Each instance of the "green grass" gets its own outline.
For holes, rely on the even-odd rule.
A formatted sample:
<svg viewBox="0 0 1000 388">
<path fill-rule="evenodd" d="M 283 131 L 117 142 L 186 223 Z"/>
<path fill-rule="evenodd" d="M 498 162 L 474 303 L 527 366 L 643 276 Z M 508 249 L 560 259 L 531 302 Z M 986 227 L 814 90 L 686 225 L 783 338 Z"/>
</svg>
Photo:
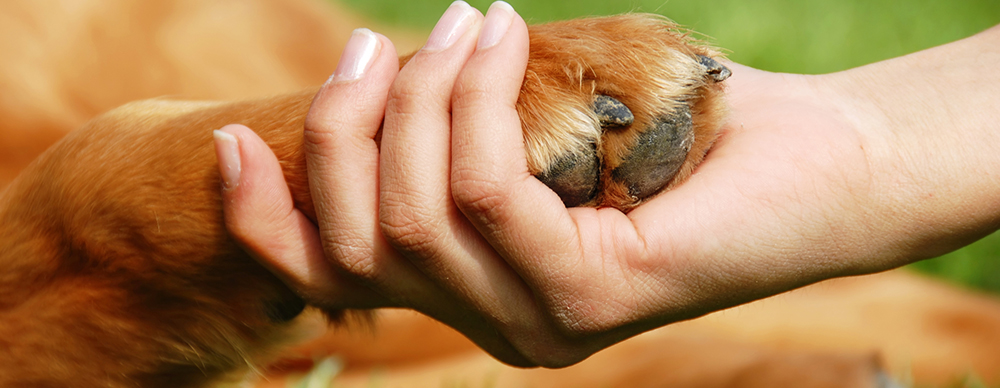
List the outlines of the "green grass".
<svg viewBox="0 0 1000 388">
<path fill-rule="evenodd" d="M 729 57 L 735 61 L 765 70 L 816 74 L 836 71 L 902 55 L 970 36 L 1000 22 L 1000 0 L 839 0 L 817 1 L 787 0 L 655 0 L 616 1 L 612 0 L 508 0 L 531 23 L 587 16 L 606 15 L 632 11 L 659 13 L 707 36 L 708 40 L 729 51 Z M 912 268 L 946 278 L 965 285 L 1000 293 L 1000 234 L 995 234 L 966 248 L 940 258 L 917 263 Z M 402 26 L 430 29 L 451 0 L 345 0 L 354 8 L 378 20 Z M 484 11 L 491 1 L 468 0 L 474 6 Z"/>
</svg>

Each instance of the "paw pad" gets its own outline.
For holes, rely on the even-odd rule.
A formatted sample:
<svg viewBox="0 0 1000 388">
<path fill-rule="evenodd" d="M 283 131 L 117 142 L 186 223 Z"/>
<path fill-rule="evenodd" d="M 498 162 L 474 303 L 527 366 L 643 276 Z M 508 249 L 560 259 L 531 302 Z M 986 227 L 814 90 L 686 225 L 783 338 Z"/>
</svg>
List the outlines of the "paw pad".
<svg viewBox="0 0 1000 388">
<path fill-rule="evenodd" d="M 723 82 L 732 72 L 715 59 L 718 52 L 691 39 L 689 35 L 659 16 L 631 14 L 612 17 L 577 20 L 530 27 L 531 51 L 518 109 L 524 129 L 529 171 L 558 194 L 567 206 L 613 207 L 627 211 L 645 200 L 686 180 L 714 142 L 724 119 Z"/>
<path fill-rule="evenodd" d="M 680 169 L 694 142 L 694 135 L 691 112 L 687 105 L 681 105 L 670 114 L 660 117 L 648 128 L 641 132 L 630 152 L 611 173 L 612 179 L 626 187 L 629 196 L 639 199 L 644 199 L 654 194 L 667 185 Z"/>
</svg>

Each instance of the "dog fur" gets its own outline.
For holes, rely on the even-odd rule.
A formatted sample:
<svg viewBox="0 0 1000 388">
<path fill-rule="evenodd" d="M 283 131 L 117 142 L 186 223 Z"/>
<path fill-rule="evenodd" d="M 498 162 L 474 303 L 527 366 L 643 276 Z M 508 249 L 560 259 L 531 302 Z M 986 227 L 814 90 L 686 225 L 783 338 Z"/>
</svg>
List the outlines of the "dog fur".
<svg viewBox="0 0 1000 388">
<path fill-rule="evenodd" d="M 338 49 L 349 34 L 352 18 L 307 1 L 249 1 L 238 4 L 223 1 L 76 2 L 48 0 L 0 3 L 0 35 L 20 39 L 1 39 L 0 108 L 0 169 L 7 178 L 21 172 L 0 198 L 0 386 L 154 387 L 205 386 L 223 380 L 260 358 L 289 335 L 290 320 L 302 307 L 296 295 L 236 247 L 223 228 L 210 129 L 241 122 L 260 132 L 280 158 L 299 207 L 310 213 L 300 148 L 302 120 L 315 90 L 249 101 L 201 102 L 162 98 L 127 104 L 95 119 L 65 137 L 66 132 L 107 109 L 132 100 L 165 95 L 230 100 L 319 84 L 334 66 Z M 657 78 L 697 80 L 702 69 L 686 58 L 696 55 L 716 56 L 713 50 L 690 42 L 661 19 L 627 16 L 532 28 L 532 64 L 518 111 L 524 117 L 531 170 L 538 173 L 560 156 L 579 148 L 579 142 L 600 144 L 609 171 L 635 138 L 604 136 L 588 108 L 595 93 L 613 94 L 633 110 L 638 125 L 670 109 L 678 100 L 651 94 Z M 646 335 L 610 352 L 635 361 L 631 371 L 605 357 L 593 358 L 618 380 L 591 380 L 616 385 L 639 381 L 634 373 L 656 376 L 649 384 L 668 382 L 666 374 L 649 374 L 666 364 L 697 365 L 698 356 L 671 358 L 664 346 L 690 350 L 687 354 L 743 354 L 749 362 L 706 375 L 731 376 L 772 369 L 790 371 L 803 364 L 814 375 L 824 370 L 849 370 L 861 377 L 824 385 L 795 380 L 790 386 L 865 386 L 878 368 L 870 352 L 876 345 L 844 349 L 850 356 L 760 348 L 746 335 L 706 343 L 678 337 Z M 691 171 L 708 148 L 722 119 L 721 86 L 697 81 L 663 94 L 674 98 L 694 90 L 700 145 L 694 147 L 676 183 Z M 662 55 L 668 75 L 641 72 L 621 80 L 610 73 L 624 52 L 607 37 L 631 33 L 656 48 L 674 50 Z M 988 303 L 963 308 L 960 326 L 990 327 L 997 305 Z M 575 36 L 592 37 L 570 55 L 544 49 L 546 40 L 556 45 L 559 31 L 575 30 Z M 1000 379 L 987 352 L 963 364 L 988 379 Z M 613 195 L 615 188 L 603 186 L 601 199 L 629 206 L 634 198 Z M 541 371 L 533 382 L 573 381 L 558 373 Z M 742 379 L 774 387 L 786 374 L 766 380 Z M 24 165 L 58 138 L 59 142 L 25 169 Z M 419 334 L 408 339 L 434 341 Z M 336 350 L 347 355 L 357 346 Z M 932 315 L 943 308 L 919 310 Z M 882 349 L 891 362 L 897 355 Z M 817 362 L 795 364 L 804 357 Z M 412 319 L 400 325 L 420 326 Z M 895 322 L 898 327 L 918 324 Z"/>
<path fill-rule="evenodd" d="M 303 302 L 234 243 L 225 230 L 210 130 L 237 122 L 255 129 L 279 158 L 297 207 L 312 216 L 300 133 L 315 89 L 288 95 L 241 102 L 202 102 L 159 99 L 130 103 L 93 119 L 55 144 L 21 174 L 0 197 L 0 227 L 4 306 L 8 306 L 7 326 L 0 328 L 6 346 L 0 361 L 19 370 L 18 381 L 40 385 L 111 386 L 200 386 L 247 365 L 280 338 L 283 328 L 303 309 Z M 688 172 L 706 151 L 720 125 L 718 86 L 698 82 L 706 73 L 693 54 L 708 55 L 712 51 L 694 45 L 665 20 L 642 15 L 565 22 L 531 28 L 532 52 L 518 112 L 522 113 L 531 169 L 545 171 L 547 162 L 573 150 L 576 137 L 601 146 L 596 115 L 588 113 L 595 92 L 619 94 L 636 116 L 636 124 L 645 124 L 653 116 L 693 98 L 694 108 L 714 112 L 695 117 L 695 127 L 706 134 L 688 167 Z M 660 61 L 650 68 L 663 71 L 622 71 L 635 65 L 619 58 L 632 57 L 637 62 Z M 628 140 L 610 140 L 606 154 L 625 154 Z M 613 41 L 616 36 L 641 45 L 627 48 Z M 592 132 L 561 134 L 561 128 L 584 128 Z M 551 117 L 550 112 L 577 111 L 581 114 Z"/>
</svg>

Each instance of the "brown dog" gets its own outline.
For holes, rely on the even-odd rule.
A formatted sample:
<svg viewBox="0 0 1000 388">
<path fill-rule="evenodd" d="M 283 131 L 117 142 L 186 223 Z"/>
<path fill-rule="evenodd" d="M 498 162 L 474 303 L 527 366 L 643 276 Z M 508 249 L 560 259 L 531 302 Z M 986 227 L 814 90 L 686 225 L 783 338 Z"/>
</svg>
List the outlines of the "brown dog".
<svg viewBox="0 0 1000 388">
<path fill-rule="evenodd" d="M 19 371 L 4 383 L 87 386 L 201 386 L 243 366 L 266 350 L 305 306 L 299 298 L 236 246 L 224 229 L 210 131 L 232 122 L 253 127 L 281 159 L 298 207 L 311 214 L 301 144 L 303 122 L 315 89 L 288 95 L 245 102 L 200 102 L 159 99 L 127 104 L 97 118 L 62 139 L 25 170 L 0 197 L 0 261 L 5 278 L 2 303 L 10 312 L 0 332 L 6 346 L 0 353 L 0 363 Z M 722 120 L 721 82 L 729 71 L 712 59 L 716 52 L 692 42 L 665 20 L 651 16 L 631 15 L 533 26 L 528 73 L 517 108 L 523 119 L 530 169 L 552 185 L 571 204 L 598 204 L 627 208 L 688 175 L 713 142 Z"/>
<path fill-rule="evenodd" d="M 245 367 L 281 339 L 303 306 L 298 298 L 233 244 L 222 226 L 210 131 L 235 121 L 259 130 L 282 160 L 299 206 L 309 209 L 299 145 L 302 120 L 313 90 L 285 96 L 244 102 L 186 102 L 161 99 L 129 104 L 94 120 L 45 153 L 0 196 L 0 386 L 205 386 Z M 294 89 L 323 80 L 336 62 L 337 49 L 350 33 L 349 20 L 307 1 L 246 1 L 237 6 L 224 2 L 168 0 L 153 2 L 79 2 L 71 9 L 54 1 L 8 2 L 0 5 L 0 35 L 19 38 L 0 40 L 4 66 L 0 79 L 5 98 L 0 101 L 0 166 L 10 177 L 43 148 L 92 116 L 130 100 L 162 95 L 230 99 Z M 533 27 L 531 72 L 519 103 L 532 169 L 572 204 L 602 204 L 626 208 L 685 177 L 709 147 L 722 118 L 720 83 L 727 72 L 710 60 L 716 54 L 705 46 L 694 45 L 659 18 L 629 16 Z M 801 330 L 786 329 L 774 339 L 751 329 L 796 321 L 789 309 L 773 308 L 752 324 L 743 319 L 704 319 L 640 337 L 595 357 L 580 368 L 561 371 L 503 372 L 497 386 L 519 385 L 826 386 L 875 386 L 878 372 L 870 350 L 881 349 L 892 367 L 905 357 L 948 370 L 933 376 L 949 376 L 971 367 L 987 379 L 998 378 L 988 353 L 959 356 L 935 363 L 919 357 L 932 351 L 889 344 L 885 332 L 904 332 L 934 350 L 946 345 L 965 352 L 994 348 L 997 305 L 989 301 L 943 306 L 978 299 L 921 285 L 923 304 L 894 295 L 850 299 L 842 288 L 804 298 L 810 306 L 830 295 L 852 302 L 845 311 L 866 311 L 881 302 L 898 307 L 902 319 L 887 316 L 871 322 L 881 332 L 864 334 L 858 327 L 842 334 L 858 342 L 809 339 L 820 323 L 805 319 Z M 407 357 L 399 346 L 379 355 L 377 341 L 331 348 L 352 363 L 387 364 L 396 359 L 436 361 L 421 372 L 434 378 L 399 380 L 400 386 L 439 385 L 450 376 L 485 379 L 498 368 L 480 356 L 443 362 L 420 350 Z M 658 64 L 651 73 L 616 74 L 619 70 L 639 68 L 616 60 L 633 56 L 614 41 L 636 38 L 640 60 Z M 416 317 L 384 322 L 387 337 L 427 324 Z M 546 49 L 561 44 L 554 31 L 575 31 L 570 47 L 588 51 L 588 55 Z M 638 137 L 655 135 L 670 152 L 658 153 L 636 147 Z M 405 338 L 420 347 L 438 339 L 423 332 Z M 847 352 L 843 355 L 805 350 L 819 348 Z M 862 290 L 893 284 L 882 279 Z M 317 344 L 330 347 L 342 333 Z M 633 117 L 615 108 L 621 102 Z M 438 354 L 464 354 L 446 349 Z"/>
</svg>

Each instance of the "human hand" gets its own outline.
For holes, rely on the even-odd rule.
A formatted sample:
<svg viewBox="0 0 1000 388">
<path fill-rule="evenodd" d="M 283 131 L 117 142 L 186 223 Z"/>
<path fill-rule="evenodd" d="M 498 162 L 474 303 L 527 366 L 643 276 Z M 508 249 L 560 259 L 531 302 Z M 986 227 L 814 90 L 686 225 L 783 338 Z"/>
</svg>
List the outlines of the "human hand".
<svg viewBox="0 0 1000 388">
<path fill-rule="evenodd" d="M 423 157 L 448 163 L 448 150 L 422 149 L 420 139 L 448 140 L 450 96 L 458 72 L 479 45 L 492 46 L 488 38 L 501 39 L 509 26 L 519 50 L 506 47 L 505 52 L 521 51 L 521 68 L 506 69 L 506 81 L 516 89 L 523 75 L 526 28 L 522 20 L 508 7 L 500 6 L 491 23 L 484 25 L 483 16 L 463 2 L 452 6 L 423 49 L 397 77 L 398 64 L 390 41 L 365 30 L 354 35 L 334 76 L 317 95 L 306 122 L 305 144 L 319 232 L 307 226 L 309 216 L 294 208 L 276 160 L 249 128 L 233 125 L 221 129 L 237 138 L 242 166 L 238 184 L 223 190 L 227 227 L 243 246 L 311 303 L 327 310 L 400 306 L 415 308 L 459 329 L 503 361 L 518 365 L 538 365 L 519 353 L 487 317 L 480 314 L 467 302 L 441 289 L 389 245 L 381 235 L 379 223 L 379 147 L 402 147 L 425 151 Z M 419 134 L 417 141 L 407 143 L 395 134 L 398 127 L 408 128 L 411 135 Z M 379 133 L 385 110 L 386 131 Z M 480 27 L 492 32 L 479 37 Z M 448 190 L 446 178 L 440 189 Z M 220 159 L 220 166 L 233 165 Z M 388 146 L 402 141 L 404 146 Z"/>
<path fill-rule="evenodd" d="M 893 175 L 909 172 L 890 162 L 903 151 L 892 149 L 888 134 L 873 127 L 844 87 L 853 76 L 813 77 L 766 73 L 735 65 L 729 82 L 730 124 L 711 153 L 688 182 L 647 202 L 627 215 L 612 209 L 565 208 L 556 195 L 526 172 L 520 129 L 514 108 L 526 47 L 521 20 L 515 16 L 507 35 L 497 45 L 474 52 L 469 31 L 447 50 L 420 53 L 397 78 L 388 100 L 380 154 L 376 148 L 374 118 L 362 130 L 337 118 L 376 110 L 392 79 L 372 72 L 355 82 L 329 84 L 317 97 L 307 128 L 311 181 L 322 238 L 307 239 L 285 232 L 283 241 L 301 241 L 333 262 L 332 266 L 293 273 L 287 270 L 296 252 L 267 249 L 279 235 L 263 234 L 267 224 L 243 211 L 227 211 L 227 221 L 238 238 L 317 303 L 328 308 L 406 306 L 420 310 L 460 330 L 503 361 L 520 365 L 564 366 L 641 331 L 780 292 L 830 277 L 873 272 L 914 260 L 914 252 L 937 242 L 925 233 L 899 232 L 913 217 L 899 217 L 914 201 L 889 194 Z M 340 281 L 321 283 L 302 278 L 329 271 L 362 285 L 366 292 L 339 292 Z M 945 249 L 990 229 L 980 224 L 938 249 Z M 365 90 L 373 104 L 349 104 L 349 98 Z M 255 199 L 235 199 L 230 203 L 276 203 L 265 195 Z M 265 173 L 246 170 L 245 179 L 262 179 Z M 363 303 L 354 295 L 371 294 Z"/>
</svg>

